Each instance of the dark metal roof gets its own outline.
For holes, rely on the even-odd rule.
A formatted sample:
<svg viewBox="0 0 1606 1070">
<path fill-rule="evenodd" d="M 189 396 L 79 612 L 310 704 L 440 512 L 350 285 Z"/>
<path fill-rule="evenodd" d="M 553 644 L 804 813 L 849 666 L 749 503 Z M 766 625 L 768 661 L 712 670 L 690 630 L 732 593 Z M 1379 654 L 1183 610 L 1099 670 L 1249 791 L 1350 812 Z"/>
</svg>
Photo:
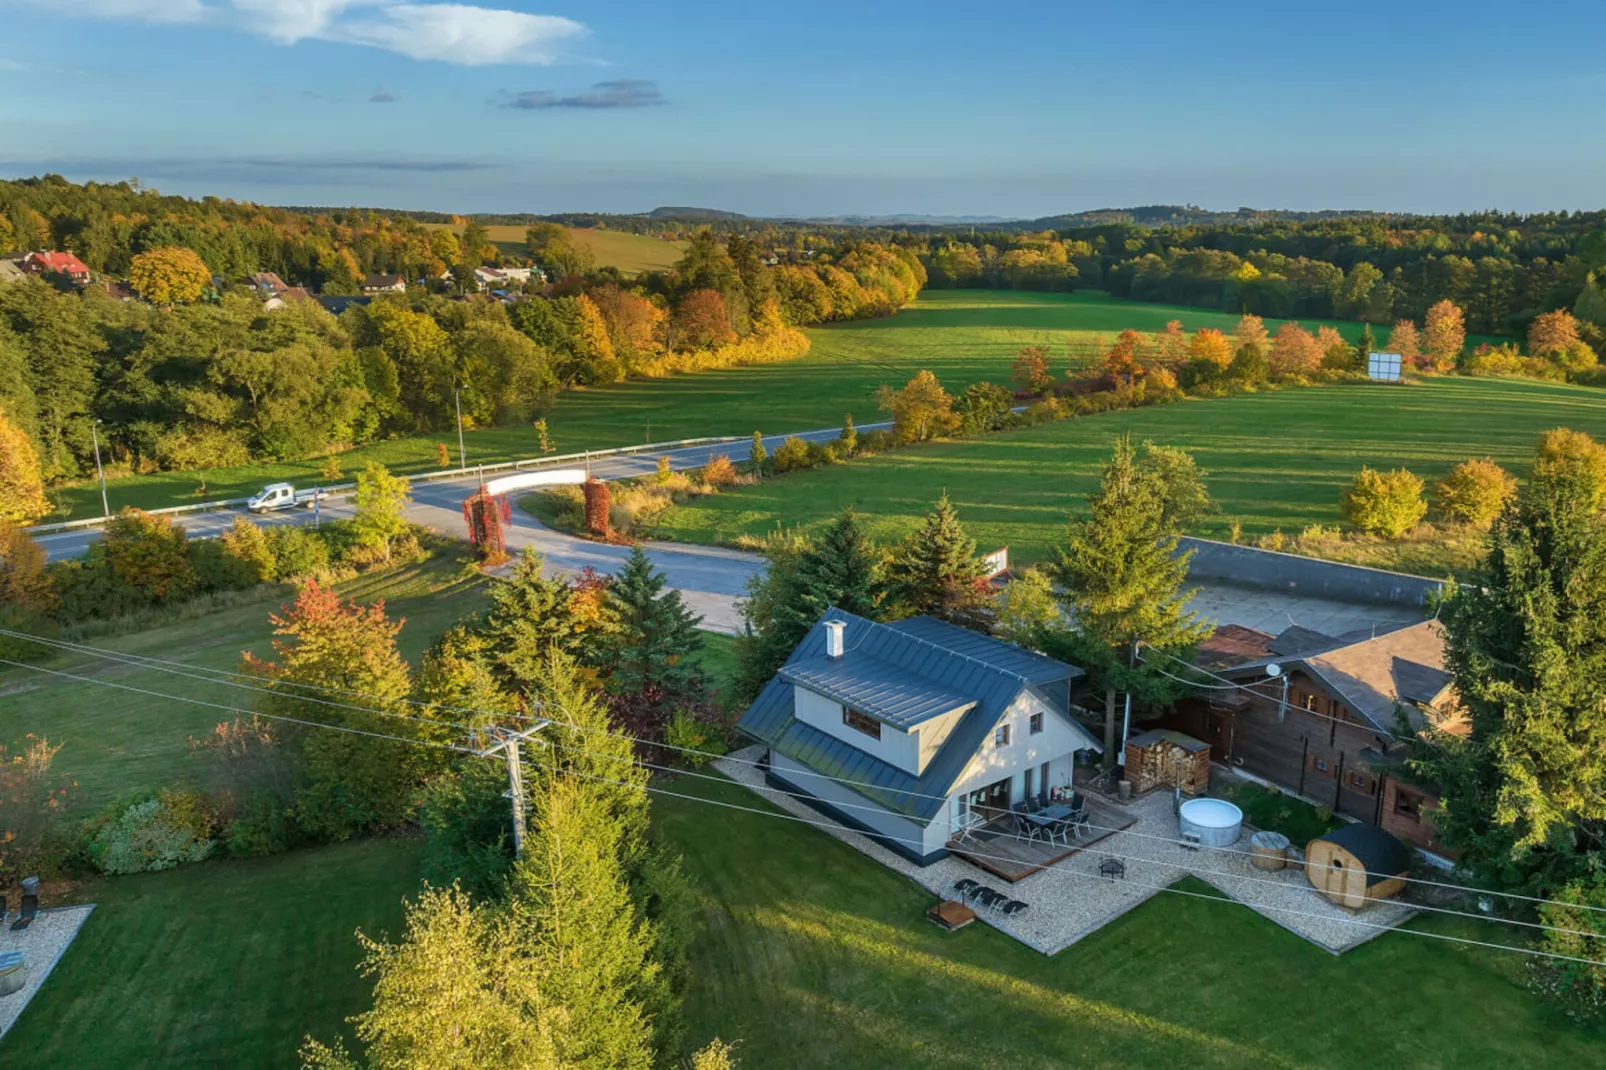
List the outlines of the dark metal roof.
<svg viewBox="0 0 1606 1070">
<path fill-rule="evenodd" d="M 787 663 L 778 673 L 782 679 L 808 688 L 902 730 L 906 730 L 926 721 L 974 705 L 973 700 L 933 685 L 929 679 L 904 670 L 870 654 L 855 650 L 836 658 L 825 656 Z"/>
<path fill-rule="evenodd" d="M 1316 838 L 1339 846 L 1352 855 L 1371 876 L 1387 878 L 1405 872 L 1410 866 L 1411 850 L 1404 843 L 1378 826 L 1356 823 L 1342 826 Z"/>
<path fill-rule="evenodd" d="M 1024 690 L 1045 704 L 1064 711 L 1064 699 L 1023 676 L 987 663 L 978 657 L 912 634 L 910 629 L 879 624 L 839 610 L 830 610 L 808 633 L 778 675 L 768 683 L 739 721 L 739 727 L 777 752 L 828 778 L 855 782 L 847 786 L 873 802 L 925 822 L 939 812 L 948 793 L 1004 713 Z M 797 721 L 794 715 L 793 681 L 825 660 L 825 619 L 845 622 L 843 663 L 860 656 L 919 680 L 924 691 L 960 697 L 971 704 L 919 776 L 878 759 L 846 741 Z M 1101 750 L 1099 742 L 1070 720 L 1086 749 Z M 1055 679 L 1064 680 L 1081 673 L 1076 668 L 1060 663 Z"/>
<path fill-rule="evenodd" d="M 1339 645 L 1339 640 L 1333 637 L 1299 625 L 1292 625 L 1266 644 L 1268 650 L 1275 655 L 1288 656 L 1308 653 L 1333 647 Z"/>
<path fill-rule="evenodd" d="M 967 629 L 932 617 L 921 616 L 893 622 L 889 627 L 959 654 L 973 658 L 1041 685 L 1074 679 L 1084 675 L 1083 670 L 1000 639 Z"/>
</svg>

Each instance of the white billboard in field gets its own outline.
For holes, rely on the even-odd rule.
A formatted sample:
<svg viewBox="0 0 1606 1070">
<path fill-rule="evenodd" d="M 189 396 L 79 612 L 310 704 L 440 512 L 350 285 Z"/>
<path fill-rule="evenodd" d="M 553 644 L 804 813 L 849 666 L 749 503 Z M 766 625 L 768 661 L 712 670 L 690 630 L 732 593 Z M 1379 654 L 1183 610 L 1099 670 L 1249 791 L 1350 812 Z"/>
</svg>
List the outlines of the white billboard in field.
<svg viewBox="0 0 1606 1070">
<path fill-rule="evenodd" d="M 1399 353 L 1374 352 L 1369 355 L 1368 375 L 1372 381 L 1381 381 L 1396 382 L 1402 380 L 1402 359 Z"/>
</svg>

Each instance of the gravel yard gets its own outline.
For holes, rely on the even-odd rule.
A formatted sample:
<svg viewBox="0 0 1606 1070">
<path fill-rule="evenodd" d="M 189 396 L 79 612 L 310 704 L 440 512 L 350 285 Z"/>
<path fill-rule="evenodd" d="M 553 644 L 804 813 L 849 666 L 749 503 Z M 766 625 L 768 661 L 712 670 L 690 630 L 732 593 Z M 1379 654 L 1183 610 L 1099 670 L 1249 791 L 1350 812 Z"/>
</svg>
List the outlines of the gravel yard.
<svg viewBox="0 0 1606 1070">
<path fill-rule="evenodd" d="M 1180 833 L 1168 793 L 1158 792 L 1129 804 L 1137 824 L 1016 883 L 1007 883 L 952 855 L 923 868 L 852 830 L 835 823 L 797 799 L 766 786 L 762 771 L 753 765 L 764 751 L 755 745 L 714 763 L 719 770 L 788 812 L 801 817 L 942 898 L 952 898 L 954 881 L 967 877 L 1031 906 L 1012 919 L 978 908 L 979 919 L 1046 955 L 1061 951 L 1190 874 L 1301 937 L 1338 954 L 1402 923 L 1416 911 L 1399 902 L 1375 903 L 1357 914 L 1331 903 L 1309 886 L 1299 865 L 1275 873 L 1256 870 L 1249 863 L 1247 832 L 1232 849 L 1190 850 L 1173 841 Z M 1099 862 L 1113 856 L 1125 863 L 1125 878 L 1112 880 L 1099 874 Z"/>
<path fill-rule="evenodd" d="M 23 953 L 29 979 L 21 990 L 0 999 L 0 1038 L 4 1035 L 17 1020 L 94 909 L 93 904 L 41 910 L 27 929 L 21 932 L 11 931 L 9 922 L 0 929 L 0 952 L 19 951 Z"/>
</svg>

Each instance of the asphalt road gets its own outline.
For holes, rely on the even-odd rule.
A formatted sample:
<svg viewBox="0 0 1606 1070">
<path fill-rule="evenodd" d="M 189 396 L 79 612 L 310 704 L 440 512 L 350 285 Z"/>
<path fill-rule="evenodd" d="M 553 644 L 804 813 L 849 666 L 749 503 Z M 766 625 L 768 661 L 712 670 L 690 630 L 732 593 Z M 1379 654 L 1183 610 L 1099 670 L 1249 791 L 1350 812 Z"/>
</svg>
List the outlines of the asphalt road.
<svg viewBox="0 0 1606 1070">
<path fill-rule="evenodd" d="M 763 559 L 758 555 L 728 549 L 650 542 L 646 547 L 656 566 L 665 572 L 669 585 L 682 591 L 690 608 L 704 617 L 704 628 L 735 634 L 741 623 L 734 604 L 750 577 L 763 570 Z M 621 567 L 630 548 L 598 543 L 553 531 L 515 509 L 504 536 L 508 549 L 515 552 L 532 545 L 545 556 L 548 574 L 569 575 L 590 568 L 607 575 Z M 668 455 L 672 470 L 697 469 L 722 452 L 738 463 L 751 459 L 751 441 L 744 439 L 730 443 L 603 458 L 591 463 L 592 474 L 609 481 L 647 476 L 656 471 L 659 456 Z M 193 537 L 214 537 L 228 530 L 241 515 L 260 525 L 311 524 L 322 519 L 349 518 L 355 512 L 347 496 L 324 500 L 316 515 L 310 509 L 294 508 L 258 516 L 240 508 L 177 515 L 173 519 Z M 410 521 L 457 537 L 466 535 L 460 505 L 478 486 L 478 477 L 414 483 L 407 515 Z M 80 556 L 102 533 L 92 528 L 38 536 L 51 561 Z M 808 441 L 830 441 L 840 436 L 838 427 L 797 434 Z M 772 454 L 789 435 L 766 436 L 765 447 Z M 891 426 L 881 423 L 863 426 L 864 431 Z M 571 460 L 554 467 L 576 468 Z M 539 471 L 541 466 L 530 466 L 520 471 Z"/>
</svg>

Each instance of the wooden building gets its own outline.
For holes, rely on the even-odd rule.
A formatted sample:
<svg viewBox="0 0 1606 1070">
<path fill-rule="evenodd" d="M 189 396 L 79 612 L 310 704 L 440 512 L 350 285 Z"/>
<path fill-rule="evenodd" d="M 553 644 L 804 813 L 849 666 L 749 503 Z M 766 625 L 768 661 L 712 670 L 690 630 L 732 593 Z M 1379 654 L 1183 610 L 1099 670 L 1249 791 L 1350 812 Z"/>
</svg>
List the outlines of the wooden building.
<svg viewBox="0 0 1606 1070">
<path fill-rule="evenodd" d="M 1363 824 L 1347 824 L 1312 840 L 1307 844 L 1305 870 L 1308 881 L 1330 901 L 1350 909 L 1364 909 L 1371 901 L 1392 897 L 1403 889 L 1410 862 L 1410 850 L 1398 839 L 1376 826 Z"/>
<path fill-rule="evenodd" d="M 1202 794 L 1209 787 L 1210 745 L 1173 729 L 1153 729 L 1128 739 L 1124 753 L 1125 778 L 1132 782 L 1134 793 L 1139 795 L 1159 787 L 1180 787 L 1182 791 L 1191 794 Z"/>
<path fill-rule="evenodd" d="M 1437 794 L 1407 777 L 1397 711 L 1404 711 L 1408 724 L 1456 730 L 1461 723 L 1449 675 L 1443 668 L 1443 632 L 1437 621 L 1427 621 L 1383 631 L 1333 637 L 1295 626 L 1276 636 L 1235 625 L 1224 626 L 1200 649 L 1200 666 L 1248 686 L 1241 690 L 1216 690 L 1182 701 L 1162 724 L 1208 743 L 1216 760 L 1370 825 L 1378 826 L 1423 849 L 1441 853 L 1432 819 Z M 1267 673 L 1274 663 L 1281 671 L 1275 678 Z"/>
</svg>

